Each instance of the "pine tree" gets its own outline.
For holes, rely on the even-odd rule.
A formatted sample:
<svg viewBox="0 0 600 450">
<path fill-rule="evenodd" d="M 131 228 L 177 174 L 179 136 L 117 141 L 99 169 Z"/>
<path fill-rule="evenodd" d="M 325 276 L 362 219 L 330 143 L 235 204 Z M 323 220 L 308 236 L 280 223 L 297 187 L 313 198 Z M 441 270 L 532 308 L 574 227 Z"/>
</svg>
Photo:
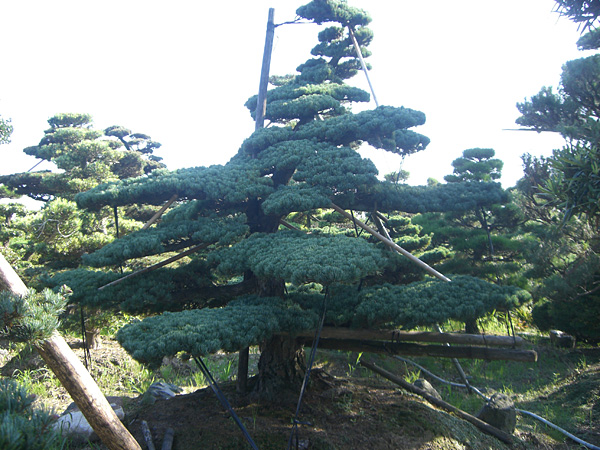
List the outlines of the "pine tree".
<svg viewBox="0 0 600 450">
<path fill-rule="evenodd" d="M 74 290 L 73 298 L 91 305 L 149 314 L 149 318 L 124 326 L 117 335 L 120 342 L 138 361 L 159 365 L 163 357 L 183 351 L 198 357 L 221 350 L 232 352 L 259 343 L 261 352 L 256 390 L 267 396 L 299 386 L 304 370 L 302 343 L 294 337 L 294 332 L 314 328 L 318 323 L 322 302 L 327 301 L 326 323 L 349 327 L 411 326 L 433 324 L 450 317 L 462 319 L 486 313 L 489 309 L 513 307 L 527 296 L 522 290 L 497 286 L 469 277 L 459 277 L 451 283 L 432 281 L 412 269 L 406 273 L 406 261 L 373 239 L 356 232 L 354 225 L 327 211 L 333 203 L 358 214 L 441 211 L 474 209 L 502 201 L 505 195 L 496 183 L 460 183 L 415 187 L 378 180 L 376 167 L 356 151 L 362 143 L 403 156 L 424 150 L 430 140 L 411 129 L 425 123 L 425 114 L 408 108 L 383 106 L 353 115 L 350 104 L 369 101 L 368 93 L 344 83 L 361 69 L 347 31 L 352 28 L 365 58 L 372 38 L 368 14 L 337 0 L 316 0 L 298 9 L 296 14 L 315 23 L 331 25 L 321 31 L 311 59 L 298 67 L 298 75 L 276 78 L 267 98 L 266 118 L 271 126 L 255 131 L 242 145 L 237 153 L 226 165 L 151 172 L 148 176 L 104 184 L 75 197 L 79 206 L 89 210 L 138 204 L 160 205 L 175 195 L 180 201 L 153 227 L 132 233 L 83 258 L 90 268 L 63 273 L 52 281 L 57 285 L 66 283 Z M 164 267 L 133 277 L 139 258 L 187 249 L 191 252 L 174 267 Z M 391 216 L 387 223 L 395 239 L 421 234 L 405 218 Z M 122 266 L 129 277 L 121 283 L 97 289 L 123 276 L 118 272 L 105 270 Z M 414 243 L 416 252 L 427 251 L 429 235 Z M 252 113 L 257 108 L 255 96 L 245 103 Z M 284 219 L 301 220 L 293 226 Z M 432 260 L 442 259 L 445 255 L 431 255 Z"/>
</svg>

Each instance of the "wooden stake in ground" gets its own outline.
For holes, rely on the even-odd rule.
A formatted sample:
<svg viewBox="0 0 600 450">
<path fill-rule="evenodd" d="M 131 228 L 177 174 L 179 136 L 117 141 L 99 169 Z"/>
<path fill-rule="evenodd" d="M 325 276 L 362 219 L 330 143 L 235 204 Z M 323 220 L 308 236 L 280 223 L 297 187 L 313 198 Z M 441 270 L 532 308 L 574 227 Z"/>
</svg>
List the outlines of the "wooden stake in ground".
<svg viewBox="0 0 600 450">
<path fill-rule="evenodd" d="M 121 422 L 92 377 L 59 333 L 55 331 L 51 337 L 35 347 L 37 351 L 68 392 L 102 442 L 111 450 L 141 450 L 141 447 Z M 24 296 L 27 292 L 27 287 L 0 253 L 0 290 L 7 290 L 16 295 Z"/>
<path fill-rule="evenodd" d="M 267 26 L 261 71 L 257 104 L 255 112 L 255 131 L 264 127 L 264 123 L 266 111 L 267 99 L 267 92 L 274 35 L 275 26 L 274 21 L 274 8 L 269 8 Z M 236 388 L 238 392 L 243 393 L 247 391 L 248 366 L 249 358 L 249 347 L 243 349 L 239 352 L 238 363 L 238 370 Z"/>
</svg>

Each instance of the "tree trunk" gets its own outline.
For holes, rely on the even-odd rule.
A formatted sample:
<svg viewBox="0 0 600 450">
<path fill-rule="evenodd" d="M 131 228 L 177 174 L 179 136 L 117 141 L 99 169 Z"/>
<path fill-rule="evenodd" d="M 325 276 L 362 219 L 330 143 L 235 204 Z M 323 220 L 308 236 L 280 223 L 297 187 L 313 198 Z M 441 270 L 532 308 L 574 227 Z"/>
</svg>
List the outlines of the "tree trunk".
<svg viewBox="0 0 600 450">
<path fill-rule="evenodd" d="M 287 336 L 277 335 L 266 341 L 261 346 L 261 354 L 258 366 L 259 370 L 258 379 L 256 386 L 256 392 L 262 397 L 268 400 L 275 400 L 286 394 L 292 393 L 296 395 L 301 387 L 306 369 L 305 356 L 303 347 L 297 339 Z"/>
<path fill-rule="evenodd" d="M 480 330 L 479 330 L 477 322 L 477 319 L 467 319 L 465 322 L 465 333 L 470 334 L 480 334 Z"/>
</svg>

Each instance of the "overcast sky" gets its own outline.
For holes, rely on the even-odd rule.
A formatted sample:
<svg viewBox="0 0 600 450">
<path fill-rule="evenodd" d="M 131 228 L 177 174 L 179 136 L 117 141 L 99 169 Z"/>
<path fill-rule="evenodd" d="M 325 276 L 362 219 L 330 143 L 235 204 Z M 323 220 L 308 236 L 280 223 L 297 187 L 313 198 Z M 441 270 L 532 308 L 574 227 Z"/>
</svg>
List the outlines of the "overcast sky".
<svg viewBox="0 0 600 450">
<path fill-rule="evenodd" d="M 274 6 L 276 24 L 294 19 L 296 8 L 306 2 L 292 0 L 207 2 L 190 1 L 92 0 L 20 1 L 4 1 L 0 18 L 0 114 L 15 125 L 11 144 L 0 146 L 0 174 L 26 171 L 38 161 L 22 153 L 23 148 L 37 144 L 48 127 L 47 119 L 59 112 L 81 112 L 91 114 L 98 129 L 117 124 L 147 134 L 164 145 L 157 152 L 170 169 L 226 163 L 253 129 L 253 122 L 243 103 L 258 90 L 268 8 Z M 439 180 L 452 171 L 451 162 L 469 147 L 492 147 L 505 164 L 503 186 L 511 187 L 522 174 L 520 154 L 548 155 L 563 142 L 557 135 L 503 130 L 516 127 L 516 103 L 538 92 L 541 87 L 558 85 L 562 63 L 587 55 L 576 50 L 577 26 L 553 12 L 554 0 L 459 1 L 349 0 L 349 4 L 370 12 L 374 34 L 371 78 L 379 103 L 422 110 L 427 116 L 427 124 L 414 130 L 430 137 L 432 142 L 424 152 L 405 159 L 365 150 L 384 174 L 402 167 L 411 173 L 410 184 L 425 184 L 428 176 Z M 319 27 L 312 25 L 284 25 L 276 28 L 271 74 L 290 74 L 310 56 Z M 368 90 L 364 74 L 358 74 L 352 83 Z"/>
</svg>

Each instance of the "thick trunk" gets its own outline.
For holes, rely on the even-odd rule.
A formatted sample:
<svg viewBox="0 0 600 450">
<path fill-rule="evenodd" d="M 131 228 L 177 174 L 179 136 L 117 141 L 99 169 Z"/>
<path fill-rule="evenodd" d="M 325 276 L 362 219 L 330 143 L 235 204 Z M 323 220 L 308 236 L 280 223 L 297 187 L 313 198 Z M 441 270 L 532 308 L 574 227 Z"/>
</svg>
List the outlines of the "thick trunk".
<svg viewBox="0 0 600 450">
<path fill-rule="evenodd" d="M 273 337 L 261 345 L 261 355 L 258 366 L 259 370 L 256 388 L 257 393 L 263 398 L 270 400 L 274 400 L 290 393 L 297 394 L 302 384 L 306 368 L 305 357 L 303 347 L 297 339 L 286 336 L 277 335 Z"/>
</svg>

